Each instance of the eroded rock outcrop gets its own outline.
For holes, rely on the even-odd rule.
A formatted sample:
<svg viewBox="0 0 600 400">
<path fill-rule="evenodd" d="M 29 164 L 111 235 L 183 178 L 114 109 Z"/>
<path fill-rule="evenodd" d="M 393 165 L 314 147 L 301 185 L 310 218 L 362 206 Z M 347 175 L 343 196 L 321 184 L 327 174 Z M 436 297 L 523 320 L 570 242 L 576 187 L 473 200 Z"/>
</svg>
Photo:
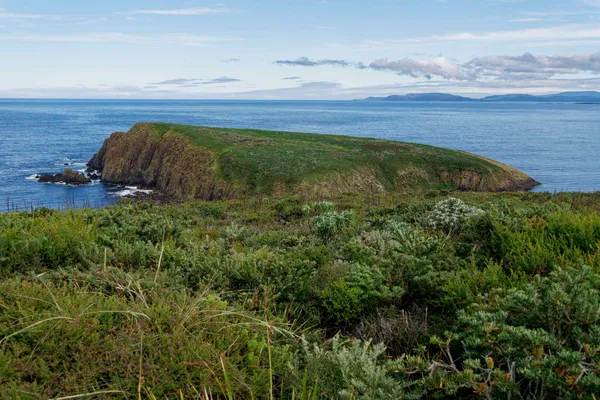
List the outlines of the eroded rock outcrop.
<svg viewBox="0 0 600 400">
<path fill-rule="evenodd" d="M 133 185 L 143 188 L 156 189 L 174 197 L 210 200 L 231 196 L 233 192 L 231 185 L 217 179 L 215 175 L 215 158 L 212 152 L 194 145 L 188 137 L 169 132 L 163 135 L 156 135 L 151 124 L 138 123 L 128 132 L 113 133 L 104 143 L 101 149 L 88 163 L 89 167 L 102 172 L 102 181 L 109 183 Z"/>
</svg>

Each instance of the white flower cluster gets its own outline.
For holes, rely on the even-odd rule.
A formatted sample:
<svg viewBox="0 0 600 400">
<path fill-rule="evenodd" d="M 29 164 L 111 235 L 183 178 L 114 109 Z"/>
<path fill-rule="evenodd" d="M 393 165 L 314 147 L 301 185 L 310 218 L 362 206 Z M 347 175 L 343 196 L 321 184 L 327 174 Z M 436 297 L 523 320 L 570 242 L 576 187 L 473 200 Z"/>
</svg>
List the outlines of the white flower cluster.
<svg viewBox="0 0 600 400">
<path fill-rule="evenodd" d="M 436 204 L 433 210 L 425 219 L 425 225 L 430 228 L 437 229 L 451 230 L 459 226 L 460 222 L 464 219 L 484 214 L 485 212 L 477 207 L 471 206 L 456 198 L 448 198 Z"/>
</svg>

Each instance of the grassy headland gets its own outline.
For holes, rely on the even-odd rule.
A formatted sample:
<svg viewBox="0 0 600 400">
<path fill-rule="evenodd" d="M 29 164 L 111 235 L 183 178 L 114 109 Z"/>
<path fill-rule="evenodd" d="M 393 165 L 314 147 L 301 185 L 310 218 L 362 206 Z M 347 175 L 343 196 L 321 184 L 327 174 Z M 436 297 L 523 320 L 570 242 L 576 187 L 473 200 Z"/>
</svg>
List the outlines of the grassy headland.
<svg viewBox="0 0 600 400">
<path fill-rule="evenodd" d="M 334 195 L 346 193 L 378 193 L 419 189 L 440 189 L 486 191 L 506 191 L 531 189 L 537 183 L 521 172 L 503 164 L 464 152 L 423 145 L 356 137 L 240 129 L 209 128 L 159 123 L 138 123 L 127 133 L 114 133 L 90 163 L 92 167 L 103 171 L 102 179 L 108 182 L 141 185 L 158 189 L 167 194 L 184 198 L 209 199 L 239 197 L 245 195 Z"/>
<path fill-rule="evenodd" d="M 487 193 L 452 193 L 422 191 L 414 194 L 351 195 L 315 203 L 297 197 L 232 200 L 157 206 L 129 203 L 113 207 L 62 212 L 47 210 L 0 214 L 0 399 L 90 398 L 114 399 L 269 398 L 304 399 L 495 398 L 591 398 L 600 391 L 600 198 L 599 194 Z"/>
</svg>

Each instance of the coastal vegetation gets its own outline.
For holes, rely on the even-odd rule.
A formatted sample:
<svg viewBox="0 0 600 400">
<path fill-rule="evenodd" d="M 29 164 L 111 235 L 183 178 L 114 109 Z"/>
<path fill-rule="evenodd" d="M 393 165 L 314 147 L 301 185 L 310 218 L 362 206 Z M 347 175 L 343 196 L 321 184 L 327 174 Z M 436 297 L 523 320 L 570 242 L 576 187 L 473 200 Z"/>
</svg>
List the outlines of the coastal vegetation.
<svg viewBox="0 0 600 400">
<path fill-rule="evenodd" d="M 0 399 L 91 398 L 114 399 L 247 399 L 314 399 L 485 398 L 490 399 L 595 398 L 600 391 L 600 194 L 484 193 L 420 190 L 409 193 L 357 194 L 323 198 L 261 196 L 157 206 L 129 201 L 109 208 L 57 211 L 48 209 L 0 214 Z"/>
</svg>

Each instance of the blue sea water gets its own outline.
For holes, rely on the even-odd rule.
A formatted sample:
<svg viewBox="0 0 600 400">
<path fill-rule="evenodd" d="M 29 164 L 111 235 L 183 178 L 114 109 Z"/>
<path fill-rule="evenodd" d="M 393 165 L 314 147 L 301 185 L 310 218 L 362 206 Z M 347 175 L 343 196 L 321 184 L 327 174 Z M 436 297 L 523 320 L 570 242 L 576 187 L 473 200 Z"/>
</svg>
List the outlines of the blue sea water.
<svg viewBox="0 0 600 400">
<path fill-rule="evenodd" d="M 36 173 L 58 173 L 69 163 L 73 169 L 81 169 L 113 131 L 127 131 L 136 121 L 158 121 L 208 126 L 250 128 L 363 136 L 420 143 L 463 150 L 495 159 L 520 169 L 542 183 L 537 191 L 600 191 L 600 105 L 574 104 L 496 103 L 416 103 L 331 101 L 175 101 L 109 100 L 20 100 L 0 99 L 0 208 L 41 206 L 56 207 L 90 204 L 94 206 L 111 204 L 123 194 L 125 189 L 99 183 L 81 187 L 39 183 L 30 177 Z"/>
</svg>

